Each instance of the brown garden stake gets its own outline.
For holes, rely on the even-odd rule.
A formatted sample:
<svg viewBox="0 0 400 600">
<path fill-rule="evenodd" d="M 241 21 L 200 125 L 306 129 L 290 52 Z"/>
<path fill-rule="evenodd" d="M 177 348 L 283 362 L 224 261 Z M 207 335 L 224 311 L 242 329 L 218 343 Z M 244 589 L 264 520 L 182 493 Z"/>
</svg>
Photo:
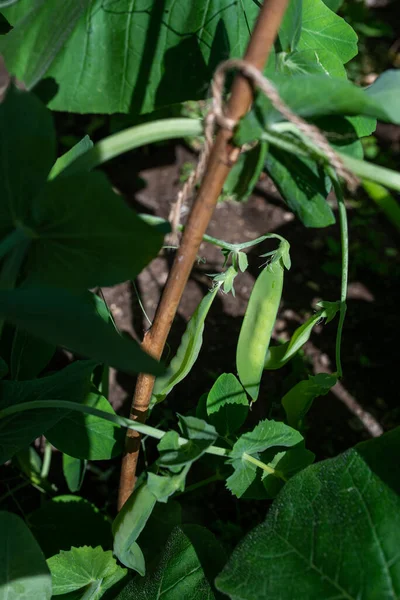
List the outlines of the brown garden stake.
<svg viewBox="0 0 400 600">
<path fill-rule="evenodd" d="M 188 218 L 184 233 L 172 267 L 151 328 L 145 335 L 142 348 L 156 359 L 160 359 L 183 292 L 198 252 L 198 250 L 229 172 L 239 156 L 239 149 L 230 143 L 232 132 L 227 128 L 221 128 L 218 133 L 209 158 L 201 186 Z M 246 62 L 259 70 L 263 69 L 275 40 L 289 0 L 265 0 L 263 4 L 246 52 L 244 58 Z M 136 469 L 140 445 L 140 434 L 132 430 L 127 430 L 126 448 L 122 463 L 118 503 L 118 509 L 122 507 L 134 489 Z M 251 104 L 253 95 L 251 82 L 238 73 L 233 83 L 231 94 L 225 113 L 226 118 L 234 122 L 246 114 Z M 154 384 L 154 377 L 143 374 L 138 378 L 129 418 L 142 422 L 146 420 L 149 405 Z"/>
</svg>

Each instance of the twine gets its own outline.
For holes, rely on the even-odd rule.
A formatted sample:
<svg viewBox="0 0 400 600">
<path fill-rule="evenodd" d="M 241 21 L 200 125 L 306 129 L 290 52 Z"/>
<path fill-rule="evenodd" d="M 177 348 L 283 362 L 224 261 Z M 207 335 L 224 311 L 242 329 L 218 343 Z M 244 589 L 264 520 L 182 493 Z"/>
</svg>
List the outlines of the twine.
<svg viewBox="0 0 400 600">
<path fill-rule="evenodd" d="M 211 86 L 212 96 L 212 103 L 209 111 L 204 120 L 204 131 L 205 139 L 203 147 L 200 153 L 197 165 L 179 193 L 176 201 L 171 208 L 169 218 L 172 228 L 172 233 L 176 238 L 182 208 L 193 192 L 195 186 L 203 177 L 213 144 L 214 133 L 217 125 L 232 132 L 237 124 L 237 120 L 227 117 L 224 113 L 223 97 L 225 86 L 226 75 L 229 70 L 237 69 L 256 87 L 260 89 L 270 101 L 274 108 L 311 140 L 314 144 L 325 156 L 329 164 L 344 181 L 350 191 L 355 191 L 359 185 L 359 181 L 355 176 L 345 165 L 342 159 L 331 146 L 323 133 L 315 126 L 309 123 L 294 113 L 282 99 L 274 85 L 255 67 L 246 61 L 239 59 L 230 59 L 220 64 L 215 71 Z"/>
</svg>

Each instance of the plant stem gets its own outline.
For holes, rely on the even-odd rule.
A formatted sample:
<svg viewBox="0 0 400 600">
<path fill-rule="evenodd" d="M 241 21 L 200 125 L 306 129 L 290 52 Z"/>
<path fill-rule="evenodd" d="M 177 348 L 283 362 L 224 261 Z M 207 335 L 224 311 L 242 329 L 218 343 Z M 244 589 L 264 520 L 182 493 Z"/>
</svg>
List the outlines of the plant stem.
<svg viewBox="0 0 400 600">
<path fill-rule="evenodd" d="M 342 257 L 341 274 L 341 285 L 340 304 L 339 321 L 337 330 L 335 356 L 336 354 L 336 369 L 338 378 L 341 378 L 343 374 L 341 360 L 341 345 L 343 328 L 347 307 L 346 303 L 348 282 L 349 256 L 349 248 L 348 229 L 347 212 L 341 187 L 337 177 L 333 170 L 330 167 L 328 170 L 335 192 L 338 204 L 338 208 L 340 231 Z"/>
<path fill-rule="evenodd" d="M 132 127 L 107 137 L 97 143 L 89 150 L 81 155 L 66 168 L 64 172 L 68 172 L 85 171 L 90 170 L 126 152 L 148 144 L 162 141 L 190 136 L 198 136 L 203 134 L 203 128 L 200 120 L 187 118 L 177 118 L 173 119 L 164 119 L 155 121 Z"/>
<path fill-rule="evenodd" d="M 378 166 L 360 159 L 356 159 L 338 151 L 337 153 L 344 163 L 357 177 L 380 184 L 386 187 L 394 190 L 400 192 L 400 174 L 393 170 Z M 270 130 L 263 132 L 262 139 L 279 148 L 295 155 L 300 155 L 306 157 L 310 157 L 310 152 L 299 139 L 292 137 L 286 137 L 282 134 L 287 133 L 300 134 L 296 126 L 291 123 L 285 122 L 275 124 Z M 310 141 L 310 150 L 325 164 L 327 164 L 327 159 L 318 149 L 312 146 Z"/>
<path fill-rule="evenodd" d="M 287 481 L 283 474 L 266 464 L 252 456 L 246 453 L 243 453 L 242 458 L 248 462 L 249 462 L 253 464 L 262 469 L 262 470 L 279 478 L 286 482 Z"/>
<path fill-rule="evenodd" d="M 158 360 L 161 356 L 163 349 L 202 239 L 213 213 L 227 176 L 239 157 L 239 149 L 231 143 L 232 132 L 226 129 L 219 129 L 208 163 L 206 172 L 199 191 L 188 218 L 180 247 L 177 253 L 151 328 L 144 337 L 143 349 Z M 288 0 L 264 0 L 244 58 L 251 65 L 262 70 L 267 60 L 288 4 Z M 118 504 L 120 509 L 134 490 L 137 461 L 140 448 L 140 436 L 135 432 L 127 431 L 126 452 L 122 464 Z M 238 73 L 234 80 L 225 115 L 234 120 L 240 119 L 249 109 L 253 96 L 252 87 L 247 79 Z M 147 375 L 139 375 L 131 410 L 131 418 L 145 421 L 155 378 Z"/>
<path fill-rule="evenodd" d="M 95 416 L 108 421 L 117 427 L 122 427 L 139 432 L 150 437 L 157 439 L 162 439 L 167 432 L 142 423 L 138 421 L 129 419 L 85 405 L 74 402 L 61 400 L 38 400 L 29 402 L 16 404 L 8 407 L 0 411 L 0 421 L 5 418 L 28 410 L 49 409 L 62 409 L 79 412 Z M 224 457 L 229 456 L 229 450 L 218 446 L 209 446 L 205 452 L 214 455 Z M 190 441 L 185 438 L 179 437 L 178 439 L 179 445 L 183 445 Z"/>
<path fill-rule="evenodd" d="M 186 487 L 184 491 L 181 492 L 174 495 L 174 499 L 181 495 L 186 494 L 201 488 L 211 483 L 224 480 L 224 479 L 218 472 L 208 478 L 205 479 L 197 482 L 191 485 Z"/>
</svg>

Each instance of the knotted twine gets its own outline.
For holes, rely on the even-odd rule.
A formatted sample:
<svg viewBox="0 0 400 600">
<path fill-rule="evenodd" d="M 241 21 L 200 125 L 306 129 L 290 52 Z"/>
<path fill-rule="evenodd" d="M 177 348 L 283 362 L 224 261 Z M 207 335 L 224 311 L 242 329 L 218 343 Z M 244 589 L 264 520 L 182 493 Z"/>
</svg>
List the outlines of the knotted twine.
<svg viewBox="0 0 400 600">
<path fill-rule="evenodd" d="M 202 178 L 205 172 L 213 144 L 214 133 L 217 125 L 232 132 L 237 124 L 236 120 L 228 117 L 224 114 L 223 97 L 227 72 L 233 69 L 239 70 L 243 76 L 250 80 L 253 86 L 259 88 L 270 101 L 274 108 L 311 140 L 316 147 L 322 152 L 330 166 L 335 170 L 337 174 L 346 184 L 350 191 L 355 191 L 359 185 L 359 181 L 356 177 L 345 165 L 341 158 L 330 145 L 326 137 L 316 126 L 309 123 L 294 113 L 282 99 L 273 83 L 267 78 L 254 66 L 241 59 L 230 59 L 217 66 L 211 85 L 212 101 L 211 106 L 204 120 L 204 143 L 195 169 L 191 174 L 180 191 L 176 201 L 171 208 L 169 218 L 172 228 L 172 234 L 176 237 L 182 208 L 192 194 L 195 186 Z"/>
</svg>

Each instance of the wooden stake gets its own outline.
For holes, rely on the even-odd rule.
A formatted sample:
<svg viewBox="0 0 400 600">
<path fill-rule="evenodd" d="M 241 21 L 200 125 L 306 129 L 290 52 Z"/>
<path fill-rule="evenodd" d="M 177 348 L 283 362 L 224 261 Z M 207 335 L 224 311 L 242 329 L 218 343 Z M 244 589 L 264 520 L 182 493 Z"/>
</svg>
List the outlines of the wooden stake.
<svg viewBox="0 0 400 600">
<path fill-rule="evenodd" d="M 177 252 L 151 328 L 145 335 L 142 348 L 156 359 L 160 359 L 182 295 L 198 252 L 199 247 L 210 220 L 226 179 L 239 154 L 239 149 L 230 143 L 232 133 L 222 128 L 218 133 L 197 198 L 194 203 L 186 224 L 181 244 Z M 265 0 L 263 4 L 245 55 L 244 60 L 261 70 L 263 69 L 275 40 L 289 0 Z M 140 446 L 140 435 L 132 430 L 127 430 L 126 449 L 122 464 L 119 493 L 118 508 L 122 507 L 134 489 L 136 469 Z M 226 116 L 236 121 L 245 115 L 251 105 L 253 94 L 251 85 L 246 78 L 237 73 L 234 81 L 230 98 L 226 108 Z M 139 375 L 132 404 L 130 418 L 142 422 L 146 420 L 149 405 L 154 384 L 154 376 Z"/>
</svg>

